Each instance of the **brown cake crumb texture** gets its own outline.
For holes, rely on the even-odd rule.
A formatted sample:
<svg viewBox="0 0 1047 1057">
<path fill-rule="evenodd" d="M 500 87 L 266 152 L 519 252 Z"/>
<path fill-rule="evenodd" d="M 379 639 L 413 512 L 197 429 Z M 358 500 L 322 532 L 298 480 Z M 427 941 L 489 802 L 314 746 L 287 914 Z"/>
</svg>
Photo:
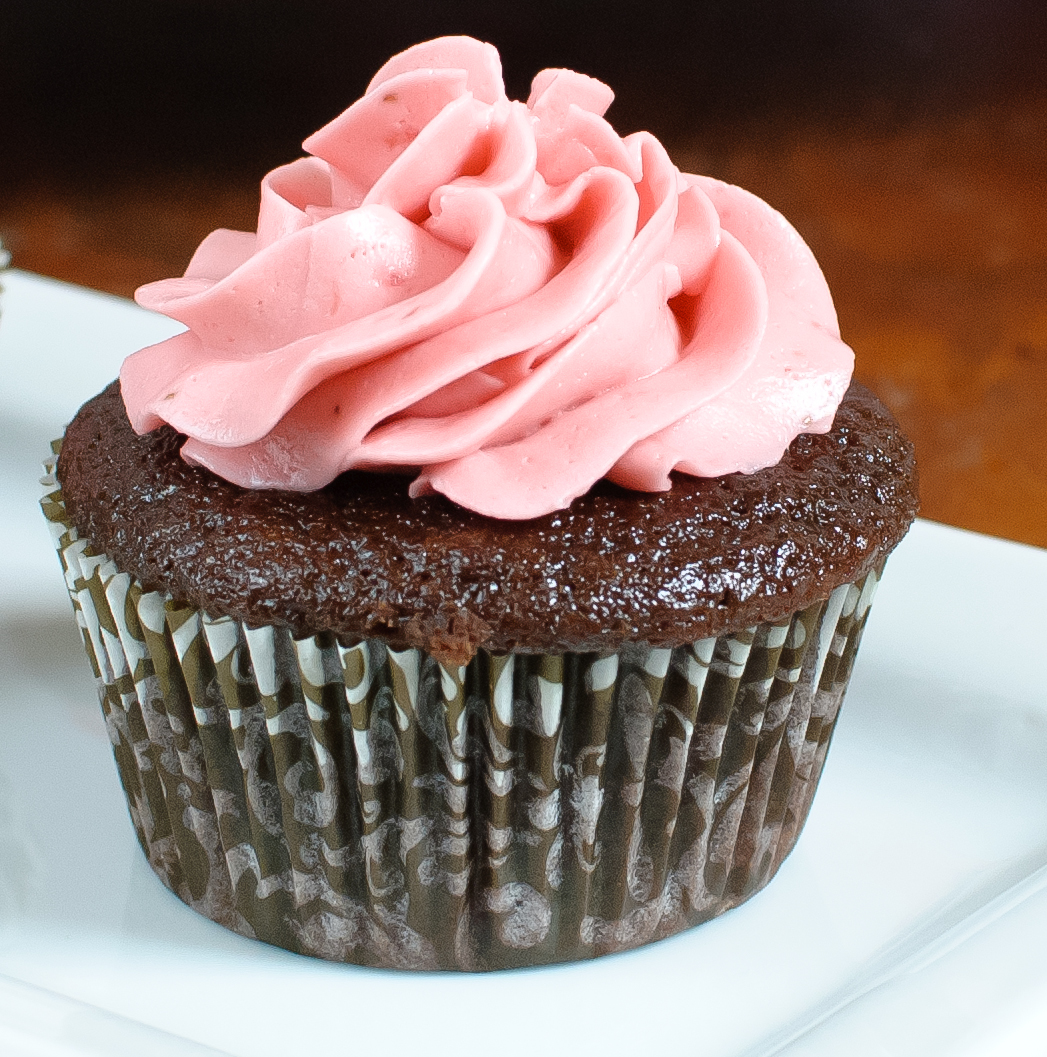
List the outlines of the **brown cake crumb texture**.
<svg viewBox="0 0 1047 1057">
<path fill-rule="evenodd" d="M 131 430 L 116 381 L 81 409 L 64 438 L 57 470 L 67 508 L 79 531 L 150 588 L 164 589 L 215 616 L 229 614 L 248 623 L 289 626 L 297 636 L 331 630 L 345 643 L 377 635 L 398 646 L 421 646 L 446 663 L 464 664 L 479 646 L 498 651 L 546 652 L 612 650 L 626 640 L 673 646 L 787 615 L 827 596 L 835 586 L 861 577 L 903 537 L 918 509 L 913 449 L 885 408 L 865 388 L 852 383 L 829 434 L 798 436 L 780 463 L 754 474 L 705 479 L 676 474 L 670 493 L 633 493 L 603 481 L 565 510 L 523 523 L 490 519 L 457 507 L 443 497 L 409 498 L 407 476 L 351 472 L 315 493 L 245 490 L 185 463 L 178 453 L 184 439 L 166 426 L 140 437 Z"/>
</svg>

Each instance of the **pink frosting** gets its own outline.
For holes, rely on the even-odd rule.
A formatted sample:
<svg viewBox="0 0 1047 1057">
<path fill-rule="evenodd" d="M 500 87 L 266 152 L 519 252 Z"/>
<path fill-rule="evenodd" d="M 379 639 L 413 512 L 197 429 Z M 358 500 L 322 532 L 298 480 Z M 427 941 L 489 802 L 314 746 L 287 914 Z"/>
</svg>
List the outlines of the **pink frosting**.
<svg viewBox="0 0 1047 1057">
<path fill-rule="evenodd" d="M 377 73 L 363 98 L 304 142 L 310 156 L 273 171 L 263 180 L 257 234 L 218 230 L 204 240 L 183 276 L 139 289 L 137 302 L 186 324 L 187 331 L 129 357 L 120 373 L 124 398 L 133 427 L 143 433 L 166 422 L 187 436 L 182 456 L 244 487 L 315 490 L 349 468 L 415 471 L 413 494 L 439 491 L 461 505 L 498 518 L 525 519 L 563 508 L 603 476 L 637 490 L 668 490 L 672 470 L 703 476 L 753 471 L 777 462 L 797 433 L 827 431 L 850 378 L 853 356 L 840 337 L 826 283 L 809 249 L 781 215 L 747 192 L 709 178 L 681 174 L 654 136 L 643 132 L 620 138 L 602 116 L 614 96 L 604 84 L 573 71 L 548 69 L 537 75 L 526 105 L 506 98 L 496 49 L 469 38 L 440 38 L 396 55 Z"/>
</svg>

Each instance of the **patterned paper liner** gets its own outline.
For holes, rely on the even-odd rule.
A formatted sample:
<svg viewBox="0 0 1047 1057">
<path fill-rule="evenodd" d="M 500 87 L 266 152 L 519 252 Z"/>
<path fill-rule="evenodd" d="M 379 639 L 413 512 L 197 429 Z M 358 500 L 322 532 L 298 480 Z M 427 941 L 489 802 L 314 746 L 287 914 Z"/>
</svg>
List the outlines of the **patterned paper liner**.
<svg viewBox="0 0 1047 1057">
<path fill-rule="evenodd" d="M 238 933 L 319 958 L 393 968 L 487 970 L 584 959 L 637 946 L 693 926 L 742 902 L 766 884 L 797 840 L 815 790 L 880 570 L 785 619 L 671 649 L 631 644 L 614 653 L 498 654 L 481 650 L 467 667 L 447 667 L 417 649 L 396 650 L 377 639 L 343 645 L 328 632 L 296 640 L 285 628 L 245 626 L 148 591 L 78 535 L 68 520 L 51 461 L 42 502 L 62 561 L 138 839 L 160 880 L 190 907 Z"/>
</svg>

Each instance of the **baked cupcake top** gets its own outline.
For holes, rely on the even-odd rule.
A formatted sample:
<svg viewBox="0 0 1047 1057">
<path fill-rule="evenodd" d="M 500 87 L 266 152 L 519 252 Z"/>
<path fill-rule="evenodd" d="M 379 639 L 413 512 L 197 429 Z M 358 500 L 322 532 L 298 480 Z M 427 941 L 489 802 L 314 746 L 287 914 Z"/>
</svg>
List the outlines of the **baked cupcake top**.
<svg viewBox="0 0 1047 1057">
<path fill-rule="evenodd" d="M 629 491 L 604 480 L 564 510 L 520 522 L 488 519 L 436 495 L 411 498 L 408 476 L 353 471 L 312 493 L 244 489 L 180 458 L 184 437 L 166 426 L 138 436 L 128 422 L 117 382 L 83 407 L 67 430 L 57 468 L 64 499 L 78 531 L 146 584 L 216 615 L 229 614 L 250 624 L 288 625 L 297 635 L 330 630 L 346 642 L 375 634 L 394 644 L 422 646 L 448 663 L 463 663 L 478 646 L 505 651 L 585 651 L 615 648 L 627 640 L 671 646 L 788 615 L 869 571 L 902 538 L 918 510 L 913 449 L 884 407 L 865 389 L 852 383 L 829 433 L 799 435 L 778 464 L 754 473 L 705 478 L 674 474 L 671 491 L 655 493 Z"/>
<path fill-rule="evenodd" d="M 597 80 L 564 69 L 539 72 L 526 103 L 507 99 L 495 49 L 458 36 L 422 43 L 383 65 L 362 99 L 304 142 L 309 155 L 264 178 L 257 232 L 216 231 L 202 243 L 183 277 L 143 287 L 137 300 L 186 324 L 185 332 L 129 357 L 116 384 L 82 409 L 66 435 L 58 470 L 68 510 L 82 533 L 145 583 L 212 613 L 350 640 L 375 635 L 460 664 L 478 648 L 541 652 L 614 649 L 627 640 L 672 646 L 790 614 L 865 573 L 900 539 L 917 509 L 912 451 L 887 413 L 864 389 L 846 391 L 854 357 L 839 335 L 832 299 L 812 253 L 780 213 L 737 187 L 680 172 L 649 133 L 620 137 L 602 117 L 614 94 Z"/>
</svg>

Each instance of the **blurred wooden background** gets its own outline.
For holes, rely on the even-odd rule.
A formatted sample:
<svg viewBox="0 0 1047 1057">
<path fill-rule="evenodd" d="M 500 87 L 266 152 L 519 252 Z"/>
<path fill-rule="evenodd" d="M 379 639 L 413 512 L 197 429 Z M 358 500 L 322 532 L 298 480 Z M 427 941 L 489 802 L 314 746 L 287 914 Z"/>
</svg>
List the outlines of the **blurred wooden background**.
<svg viewBox="0 0 1047 1057">
<path fill-rule="evenodd" d="M 502 52 L 511 96 L 526 97 L 530 76 L 544 66 L 571 66 L 607 80 L 619 96 L 608 115 L 622 133 L 646 126 L 663 139 L 680 166 L 745 185 L 786 213 L 813 247 L 834 291 L 844 337 L 857 350 L 857 375 L 880 394 L 918 445 L 925 517 L 1047 547 L 1047 6 L 1040 0 L 817 0 L 774 5 L 728 0 L 561 0 L 527 5 L 461 0 L 439 6 L 410 0 L 391 6 L 322 0 L 105 0 L 88 6 L 68 0 L 22 1 L 5 10 L 0 49 L 0 236 L 19 267 L 128 297 L 140 283 L 181 273 L 199 240 L 215 227 L 254 228 L 258 180 L 268 168 L 297 156 L 301 139 L 354 100 L 385 57 L 420 39 L 462 31 L 494 41 Z"/>
</svg>

